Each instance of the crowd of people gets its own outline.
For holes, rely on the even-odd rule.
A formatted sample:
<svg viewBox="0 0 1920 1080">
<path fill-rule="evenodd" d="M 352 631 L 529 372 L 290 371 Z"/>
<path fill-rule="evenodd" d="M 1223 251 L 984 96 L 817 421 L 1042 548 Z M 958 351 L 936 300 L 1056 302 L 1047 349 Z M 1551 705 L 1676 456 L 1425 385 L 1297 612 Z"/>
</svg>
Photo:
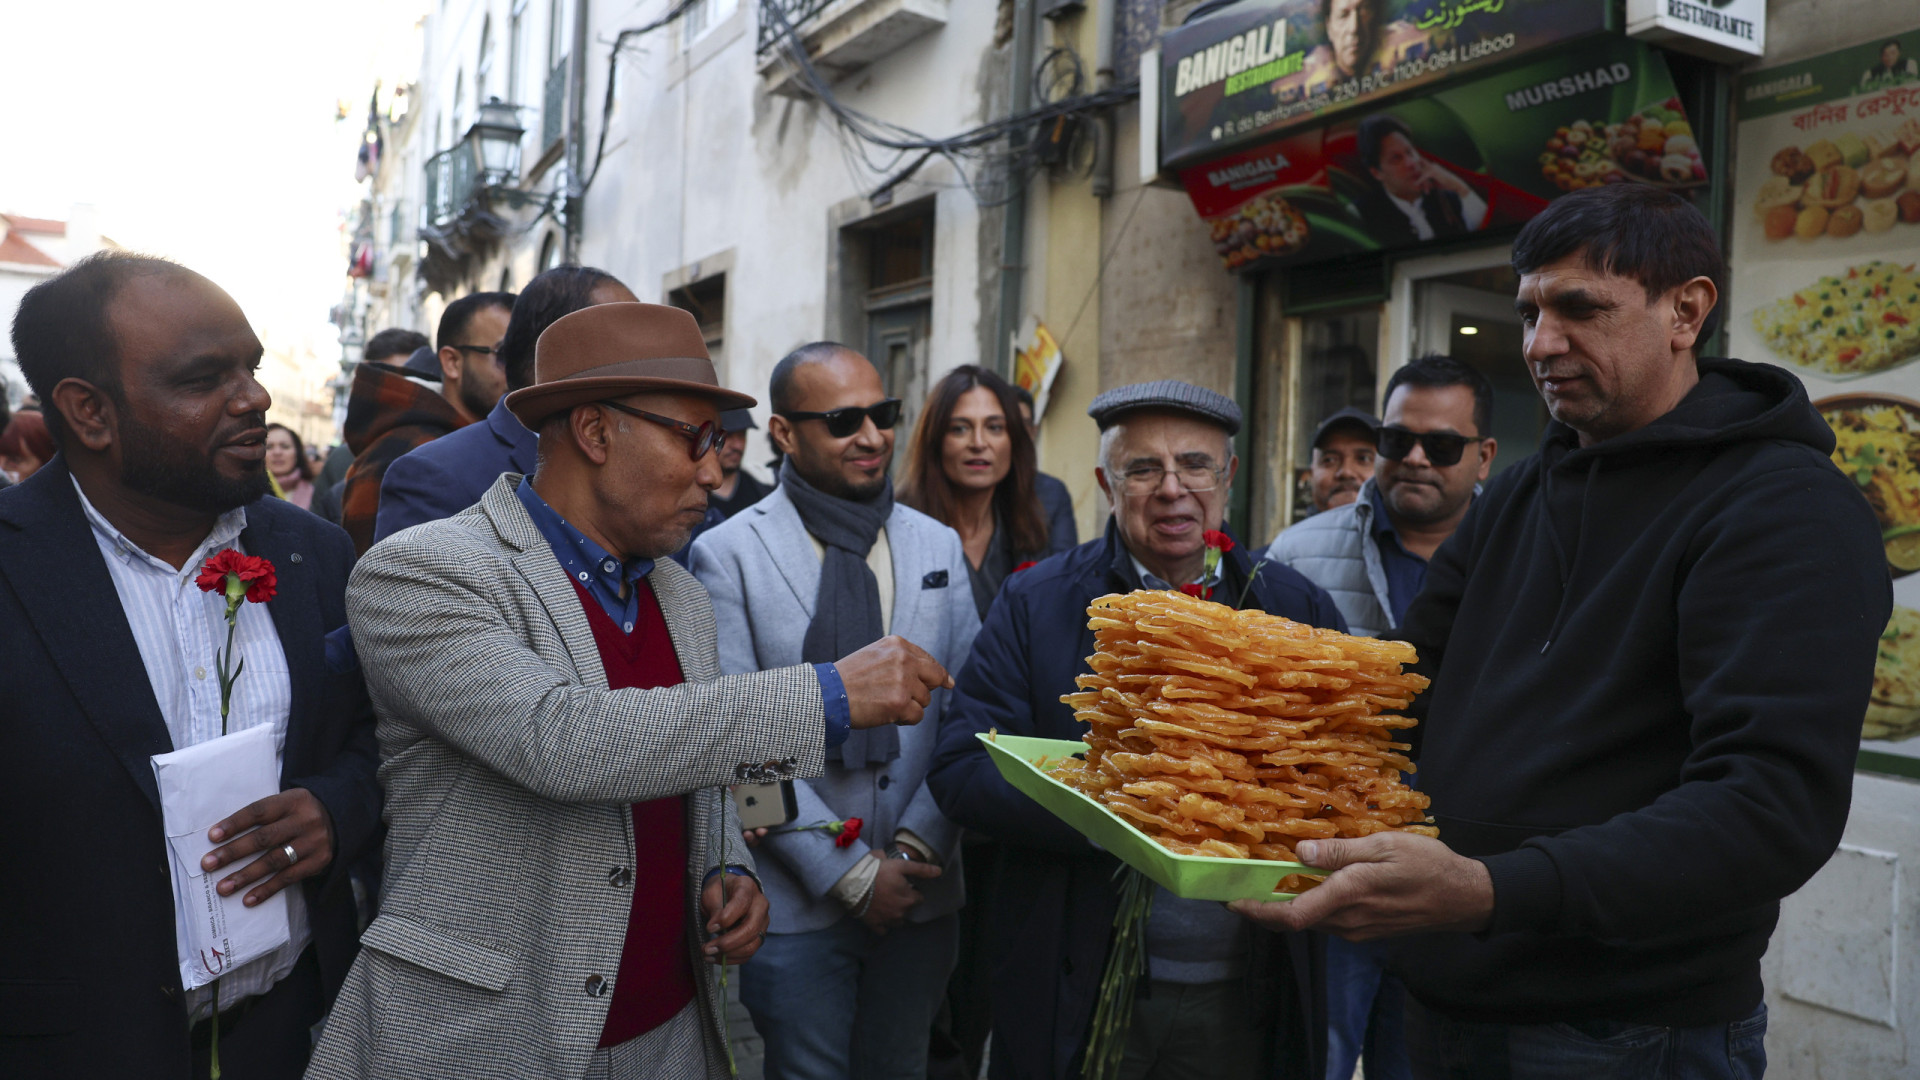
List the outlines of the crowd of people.
<svg viewBox="0 0 1920 1080">
<path fill-rule="evenodd" d="M 0 430 L 0 654 L 8 658 L 5 858 L 23 873 L 0 897 L 0 1072 L 20 1076 L 717 1078 L 732 1072 L 724 989 L 731 968 L 773 1078 L 1079 1077 L 1112 948 L 1122 864 L 1004 780 L 975 736 L 1080 737 L 1068 694 L 1094 651 L 1087 604 L 1105 593 L 1182 588 L 1319 627 L 1412 642 L 1432 683 L 1410 737 L 1441 840 L 1400 832 L 1296 845 L 1327 881 L 1288 903 L 1208 903 L 1155 887 L 1120 1075 L 1305 1080 L 1429 1078 L 1756 1077 L 1766 1068 L 1760 965 L 1782 898 L 1808 880 L 1838 845 L 1889 584 L 1871 511 L 1827 458 L 1833 438 L 1791 374 L 1701 354 L 1726 276 L 1716 237 L 1690 203 L 1653 189 L 1620 184 L 1558 199 L 1515 239 L 1525 363 L 1553 417 L 1536 453 L 1496 474 L 1492 386 L 1477 368 L 1442 355 L 1412 359 L 1387 382 L 1379 415 L 1342 409 L 1312 433 L 1312 515 L 1259 546 L 1227 526 L 1243 409 L 1225 394 L 1171 378 L 1109 388 L 1049 437 L 1095 439 L 1104 528 L 1082 543 L 1067 485 L 1039 471 L 1032 398 L 987 368 L 962 364 L 932 384 L 896 464 L 902 405 L 856 348 L 815 341 L 780 359 L 766 388 L 723 387 L 690 313 L 642 302 L 610 273 L 572 265 L 448 304 L 433 341 L 401 329 L 375 335 L 354 374 L 343 445 L 322 455 L 266 416 L 259 341 L 225 292 L 177 263 L 110 251 L 83 260 L 25 295 L 11 335 L 37 401 Z M 151 758 L 222 737 L 270 725 L 280 786 L 200 832 L 168 836 Z M 285 892 L 289 940 L 194 987 L 182 982 L 172 850 L 250 908 Z M 228 548 L 270 563 L 264 603 L 207 591 L 207 561 Z M 762 395 L 773 483 L 742 466 Z"/>
</svg>

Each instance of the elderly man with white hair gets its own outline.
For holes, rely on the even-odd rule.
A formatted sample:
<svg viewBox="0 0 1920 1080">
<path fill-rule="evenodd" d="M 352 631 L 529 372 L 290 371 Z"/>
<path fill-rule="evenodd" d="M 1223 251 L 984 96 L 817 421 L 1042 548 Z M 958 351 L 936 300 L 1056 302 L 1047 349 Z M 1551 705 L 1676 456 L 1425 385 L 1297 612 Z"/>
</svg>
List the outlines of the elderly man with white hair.
<svg viewBox="0 0 1920 1080">
<path fill-rule="evenodd" d="M 1257 567 L 1223 532 L 1225 507 L 1238 464 L 1230 442 L 1242 423 L 1239 406 L 1217 392 L 1171 379 L 1109 389 L 1088 410 L 1102 431 L 1097 479 L 1113 508 L 1104 535 L 1011 576 L 987 617 L 947 706 L 929 785 L 943 812 L 956 823 L 991 835 L 1005 846 L 988 960 L 994 975 L 992 1076 L 1046 1078 L 1077 1076 L 1108 953 L 1118 898 L 1117 861 L 1005 782 L 974 737 L 991 729 L 1018 736 L 1076 740 L 1085 730 L 1059 695 L 1072 692 L 1094 646 L 1084 609 L 1095 596 L 1139 589 L 1181 589 L 1320 626 L 1346 629 L 1332 598 L 1295 571 L 1272 564 Z M 1147 926 L 1148 990 L 1135 1004 L 1122 1076 L 1139 1078 L 1280 1076 L 1319 1079 L 1325 1050 L 1324 994 L 1318 990 L 1324 950 L 1305 935 L 1265 933 L 1216 903 L 1181 900 L 1159 889 Z M 1205 573 L 1209 536 L 1227 548 L 1213 576 Z"/>
</svg>

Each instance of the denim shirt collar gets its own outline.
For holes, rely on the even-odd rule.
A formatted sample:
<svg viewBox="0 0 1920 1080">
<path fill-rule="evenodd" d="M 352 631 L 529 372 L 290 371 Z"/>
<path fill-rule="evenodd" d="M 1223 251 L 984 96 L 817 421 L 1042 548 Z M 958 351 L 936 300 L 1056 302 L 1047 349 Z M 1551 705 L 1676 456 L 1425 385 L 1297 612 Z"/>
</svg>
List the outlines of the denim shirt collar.
<svg viewBox="0 0 1920 1080">
<path fill-rule="evenodd" d="M 654 567 L 654 560 L 632 559 L 623 563 L 569 523 L 535 492 L 530 477 L 522 479 L 515 493 L 526 509 L 535 527 L 548 542 L 556 558 L 572 580 L 587 591 L 625 632 L 631 633 L 638 613 L 638 592 L 636 586 Z"/>
</svg>

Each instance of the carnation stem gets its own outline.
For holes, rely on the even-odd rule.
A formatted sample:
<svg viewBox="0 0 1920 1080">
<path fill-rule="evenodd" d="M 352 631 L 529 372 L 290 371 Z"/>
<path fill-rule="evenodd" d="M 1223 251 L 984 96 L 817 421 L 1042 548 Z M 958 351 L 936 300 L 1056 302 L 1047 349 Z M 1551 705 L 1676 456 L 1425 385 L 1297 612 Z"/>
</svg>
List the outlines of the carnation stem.
<svg viewBox="0 0 1920 1080">
<path fill-rule="evenodd" d="M 220 1080 L 222 1074 L 219 1057 L 219 1003 L 220 981 L 217 977 L 213 983 L 213 1010 L 211 1020 L 210 1043 L 210 1080 Z"/>
<path fill-rule="evenodd" d="M 1114 933 L 1090 1031 L 1083 1072 L 1084 1080 L 1113 1080 L 1118 1077 L 1125 1057 L 1137 984 L 1146 967 L 1145 930 L 1155 894 L 1153 883 L 1144 875 L 1124 865 L 1115 873 L 1120 885 L 1120 902 L 1114 918 Z"/>
</svg>

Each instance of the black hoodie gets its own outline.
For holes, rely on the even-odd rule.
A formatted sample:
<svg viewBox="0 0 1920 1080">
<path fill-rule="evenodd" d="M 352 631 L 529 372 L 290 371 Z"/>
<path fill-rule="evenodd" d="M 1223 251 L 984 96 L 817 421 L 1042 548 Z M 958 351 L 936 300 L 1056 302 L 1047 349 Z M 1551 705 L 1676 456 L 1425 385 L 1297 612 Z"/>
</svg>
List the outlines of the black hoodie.
<svg viewBox="0 0 1920 1080">
<path fill-rule="evenodd" d="M 1862 496 L 1828 459 L 1835 440 L 1794 377 L 1772 366 L 1703 358 L 1700 384 L 1673 410 L 1643 429 L 1581 449 L 1571 428 L 1550 423 L 1537 454 L 1496 479 L 1436 555 L 1404 628 L 1434 686 L 1422 699 L 1418 777 L 1447 845 L 1486 863 L 1495 889 L 1495 913 L 1486 933 L 1420 935 L 1394 943 L 1392 966 L 1423 1005 L 1458 1019 L 1521 1023 L 1600 1018 L 1678 1026 L 1734 1022 L 1761 1002 L 1760 960 L 1778 916 L 1778 900 L 1803 884 L 1835 850 L 1848 814 L 1852 775 L 1879 637 L 1890 615 L 1891 591 L 1877 522 Z"/>
</svg>

